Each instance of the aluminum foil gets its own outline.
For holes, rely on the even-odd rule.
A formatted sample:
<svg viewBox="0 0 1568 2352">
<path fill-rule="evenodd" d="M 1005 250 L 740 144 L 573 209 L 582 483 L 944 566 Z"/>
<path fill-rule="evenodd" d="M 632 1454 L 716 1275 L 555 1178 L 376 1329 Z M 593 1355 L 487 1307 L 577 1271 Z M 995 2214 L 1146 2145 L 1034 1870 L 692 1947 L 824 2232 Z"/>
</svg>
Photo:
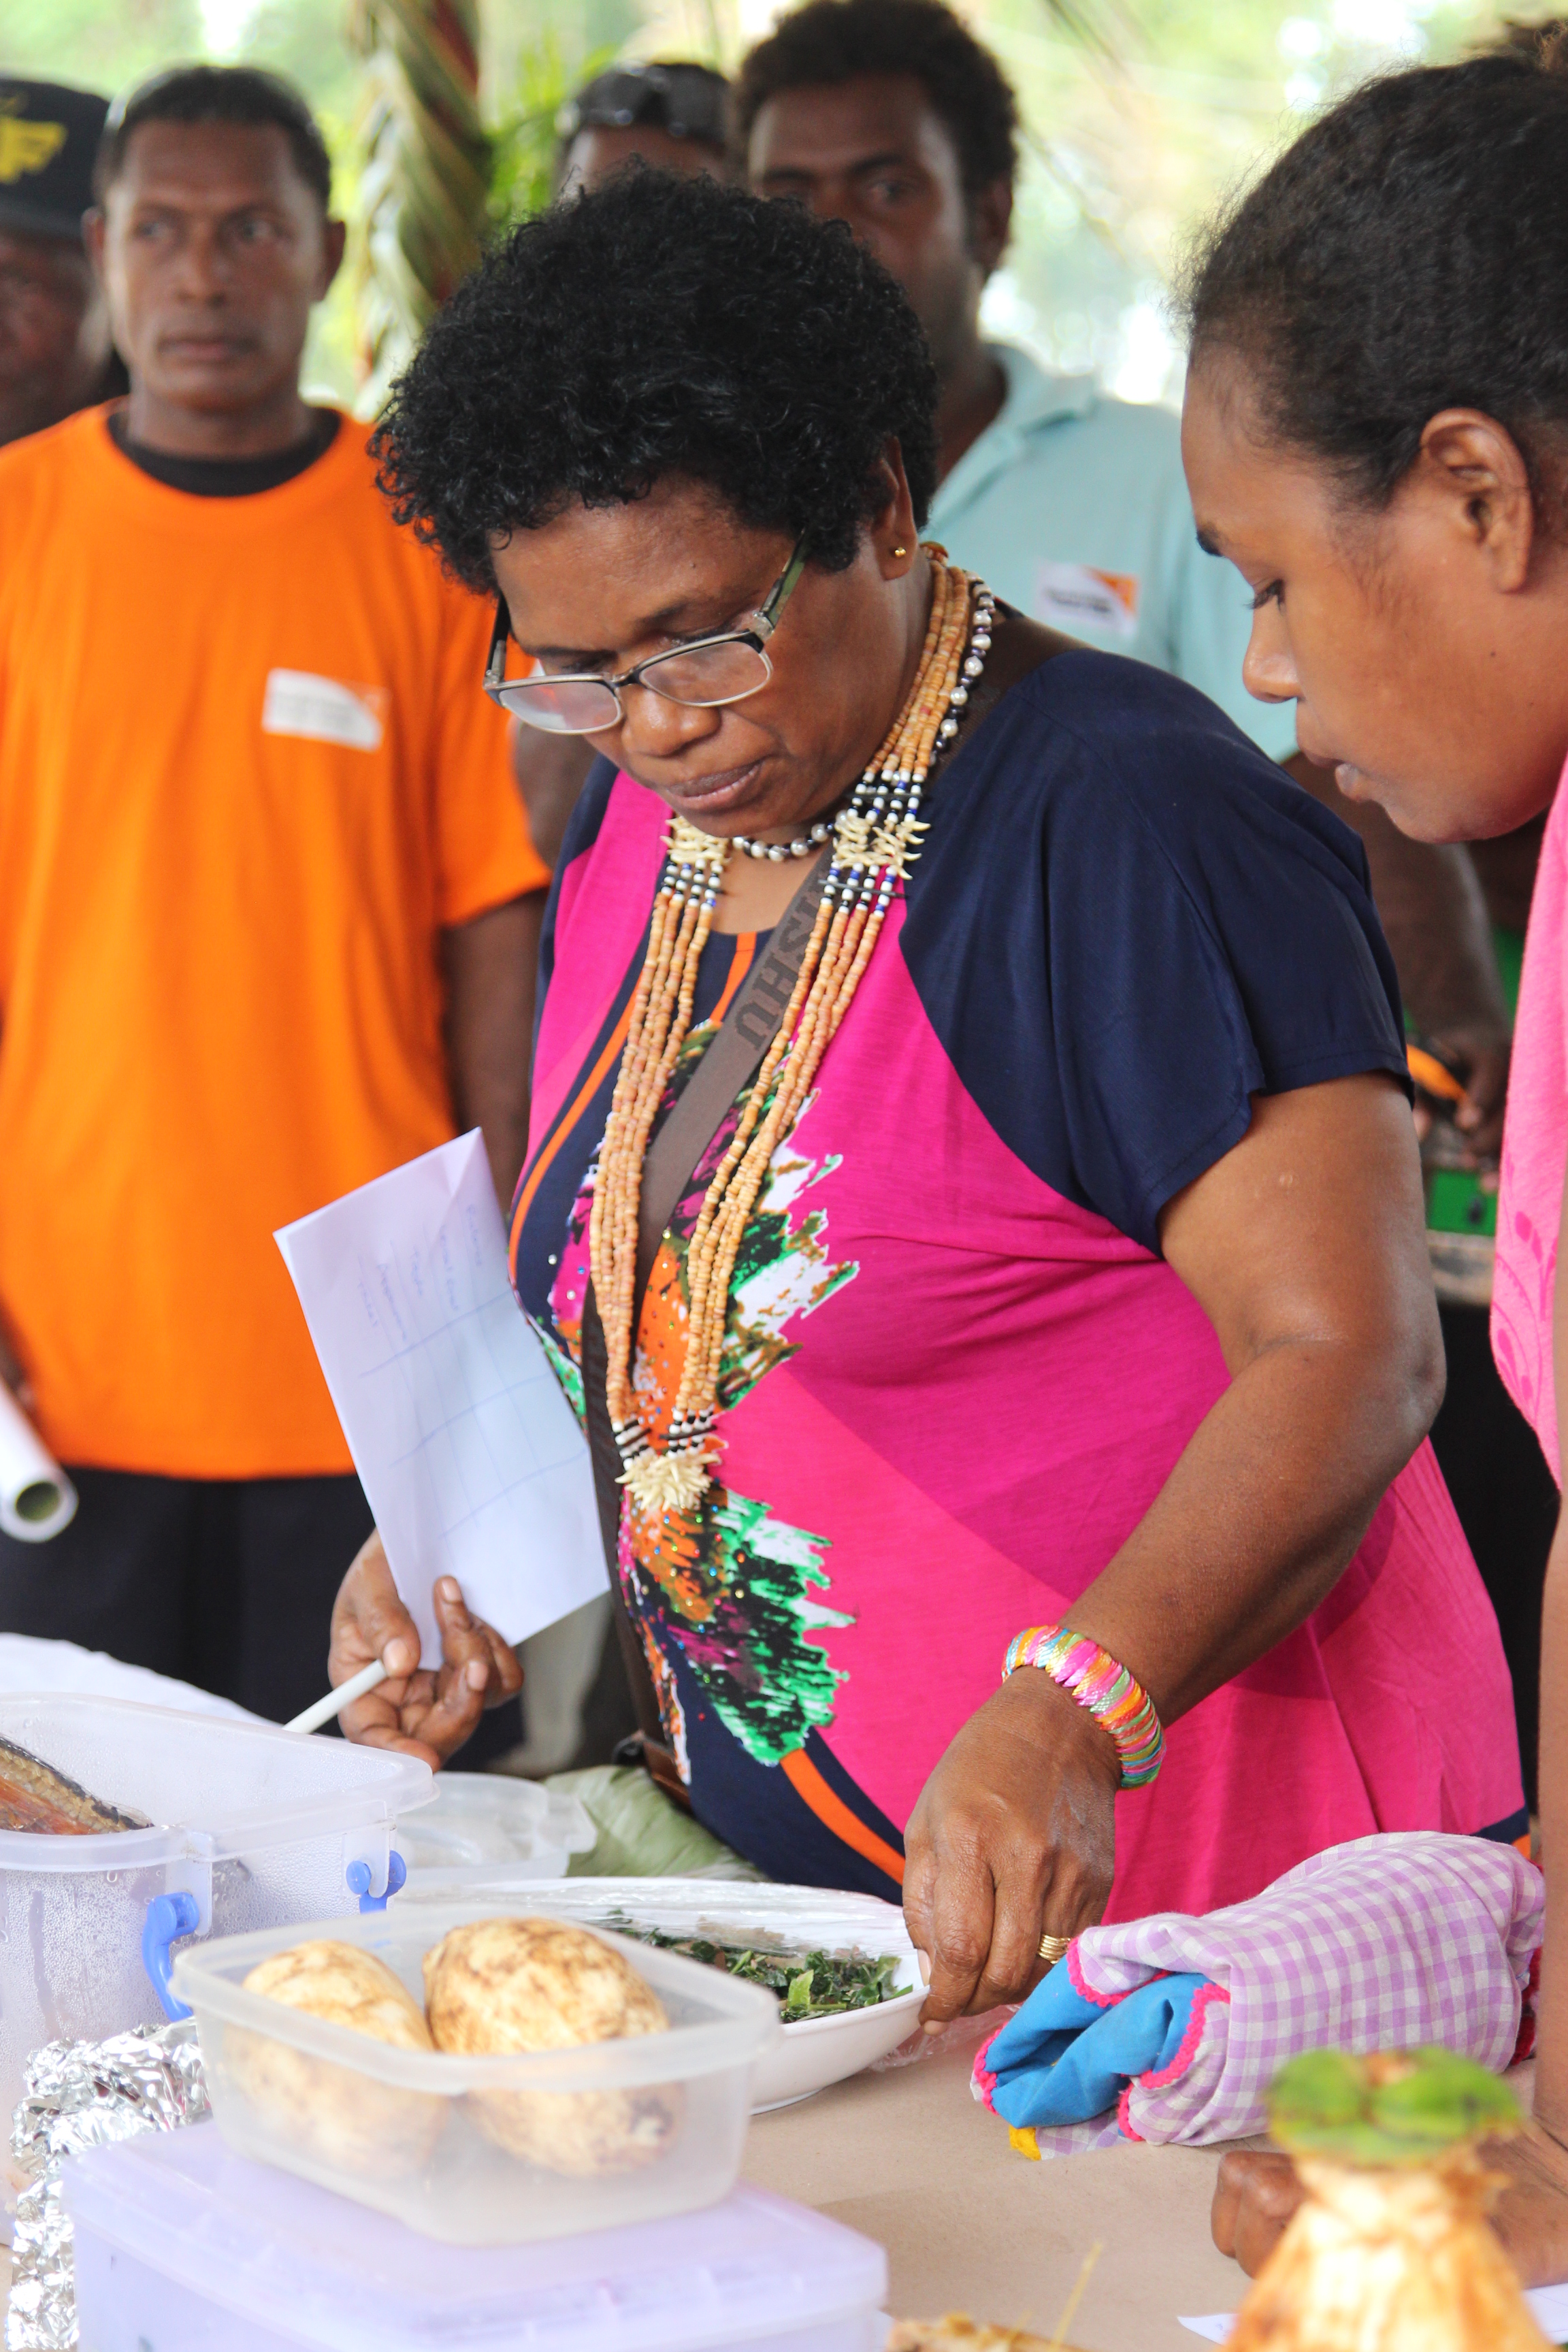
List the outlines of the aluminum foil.
<svg viewBox="0 0 1568 2352">
<path fill-rule="evenodd" d="M 6 2352 L 68 2352 L 78 2344 L 71 2226 L 61 2197 L 60 2172 L 67 2158 L 89 2148 L 197 2122 L 209 2112 L 200 2051 L 190 2021 L 157 2028 L 138 2028 L 100 2042 L 54 2042 L 37 2051 L 29 2062 L 12 2130 L 12 2154 L 27 2184 L 17 2200 L 5 2333 Z"/>
</svg>

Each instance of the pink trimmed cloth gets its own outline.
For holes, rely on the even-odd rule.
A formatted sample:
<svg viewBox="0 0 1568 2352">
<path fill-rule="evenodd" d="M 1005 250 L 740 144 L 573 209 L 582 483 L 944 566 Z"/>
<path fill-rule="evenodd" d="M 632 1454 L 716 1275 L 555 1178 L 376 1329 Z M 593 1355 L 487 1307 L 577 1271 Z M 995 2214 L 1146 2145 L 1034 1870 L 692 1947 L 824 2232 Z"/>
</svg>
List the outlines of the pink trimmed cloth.
<svg viewBox="0 0 1568 2352">
<path fill-rule="evenodd" d="M 1247 2136 L 1265 2128 L 1265 2093 L 1280 2064 L 1301 2052 L 1328 2045 L 1353 2053 L 1438 2044 L 1500 2072 L 1526 2052 L 1530 1971 L 1542 1937 L 1544 1885 L 1540 1872 L 1511 1846 L 1435 1832 L 1363 1837 L 1305 1861 L 1257 1897 L 1198 1918 L 1171 1912 L 1086 1931 L 1009 2021 L 983 2045 L 974 2061 L 973 2094 L 1026 2138 L 1026 2154 L 1066 2154 L 1128 2139 L 1205 2143 Z"/>
<path fill-rule="evenodd" d="M 1561 783 L 1546 826 L 1529 921 L 1513 1045 L 1502 1155 L 1491 1319 L 1493 1350 L 1504 1382 L 1535 1431 L 1558 1484 L 1562 1485 L 1552 1360 L 1552 1315 L 1558 1235 L 1568 1163 L 1568 794 Z"/>
</svg>

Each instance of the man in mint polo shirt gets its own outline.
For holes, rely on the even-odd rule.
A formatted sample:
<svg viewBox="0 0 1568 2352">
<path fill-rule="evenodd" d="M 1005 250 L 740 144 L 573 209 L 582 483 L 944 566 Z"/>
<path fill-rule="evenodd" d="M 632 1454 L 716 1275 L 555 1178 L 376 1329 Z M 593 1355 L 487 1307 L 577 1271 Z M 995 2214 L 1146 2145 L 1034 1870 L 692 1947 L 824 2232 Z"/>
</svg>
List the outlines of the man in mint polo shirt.
<svg viewBox="0 0 1568 2352">
<path fill-rule="evenodd" d="M 1024 350 L 981 338 L 980 295 L 1008 245 L 1017 161 L 1017 100 L 997 61 L 940 0 L 813 0 L 786 17 L 744 59 L 734 94 L 735 131 L 751 185 L 765 195 L 795 198 L 823 216 L 843 218 L 904 286 L 926 329 L 942 388 L 938 417 L 942 477 L 928 530 L 1018 609 L 1089 644 L 1137 657 L 1184 678 L 1225 709 L 1273 758 L 1295 751 L 1292 715 L 1252 702 L 1240 683 L 1249 621 L 1245 590 L 1197 548 L 1173 414 L 1106 397 L 1089 377 L 1049 374 Z"/>
<path fill-rule="evenodd" d="M 928 529 L 1010 603 L 1066 634 L 1152 664 L 1187 680 L 1224 709 L 1271 757 L 1286 761 L 1297 751 L 1292 710 L 1261 705 L 1246 693 L 1240 675 L 1250 620 L 1245 591 L 1221 575 L 1197 545 L 1181 460 L 1177 420 L 1167 409 L 1110 399 L 1086 376 L 1052 375 L 1019 347 L 982 345 L 1001 377 L 1001 407 L 942 479 Z"/>
<path fill-rule="evenodd" d="M 1493 966 L 1483 900 L 1466 851 L 1408 842 L 1373 803 L 1351 803 L 1296 751 L 1293 709 L 1254 702 L 1240 680 L 1250 618 L 1244 589 L 1197 546 L 1173 414 L 1101 395 L 1089 378 L 1051 375 L 1022 349 L 984 341 L 978 323 L 982 292 L 1008 245 L 1017 161 L 1017 101 L 998 63 L 942 0 L 808 0 L 748 54 L 734 88 L 733 133 L 752 186 L 847 223 L 902 284 L 924 325 L 940 376 L 940 482 L 928 530 L 1017 608 L 1090 645 L 1150 662 L 1194 684 L 1363 835 L 1380 912 L 1417 1027 L 1470 1076 L 1460 1124 L 1477 1145 L 1495 1152 L 1506 1076 L 1509 1021 Z"/>
</svg>

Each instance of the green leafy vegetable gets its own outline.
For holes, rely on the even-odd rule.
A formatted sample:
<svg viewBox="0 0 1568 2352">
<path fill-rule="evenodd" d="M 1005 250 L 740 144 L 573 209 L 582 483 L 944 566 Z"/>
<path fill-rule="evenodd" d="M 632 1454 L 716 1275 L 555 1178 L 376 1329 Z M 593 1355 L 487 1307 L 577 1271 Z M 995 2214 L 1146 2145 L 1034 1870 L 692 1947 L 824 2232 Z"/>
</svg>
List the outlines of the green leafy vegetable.
<svg viewBox="0 0 1568 2352">
<path fill-rule="evenodd" d="M 603 1924 L 616 1932 L 719 1969 L 773 1991 L 779 2000 L 786 2025 L 873 2006 L 900 1997 L 903 1989 L 893 1980 L 900 1963 L 897 1956 L 839 1958 L 820 1950 L 799 1953 L 719 1944 L 699 1936 L 679 1936 L 637 1924 L 619 1912 L 606 1916 Z"/>
</svg>

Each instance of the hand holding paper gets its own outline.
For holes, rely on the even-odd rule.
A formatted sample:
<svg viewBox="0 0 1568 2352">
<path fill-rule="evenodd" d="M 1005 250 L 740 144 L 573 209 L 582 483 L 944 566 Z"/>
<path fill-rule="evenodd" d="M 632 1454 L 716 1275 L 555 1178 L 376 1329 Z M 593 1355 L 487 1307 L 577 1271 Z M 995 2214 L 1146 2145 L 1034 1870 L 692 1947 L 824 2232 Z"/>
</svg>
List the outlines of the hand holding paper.
<svg viewBox="0 0 1568 2352">
<path fill-rule="evenodd" d="M 606 1581 L 587 1446 L 537 1339 L 510 1291 L 503 1230 L 480 1138 L 476 1129 L 280 1231 L 278 1235 L 357 1470 L 375 1515 L 396 1587 L 421 1633 L 423 1664 L 437 1665 L 442 1654 L 431 1591 L 437 1576 L 455 1576 L 470 1608 L 514 1644 L 605 1590 Z"/>
</svg>

